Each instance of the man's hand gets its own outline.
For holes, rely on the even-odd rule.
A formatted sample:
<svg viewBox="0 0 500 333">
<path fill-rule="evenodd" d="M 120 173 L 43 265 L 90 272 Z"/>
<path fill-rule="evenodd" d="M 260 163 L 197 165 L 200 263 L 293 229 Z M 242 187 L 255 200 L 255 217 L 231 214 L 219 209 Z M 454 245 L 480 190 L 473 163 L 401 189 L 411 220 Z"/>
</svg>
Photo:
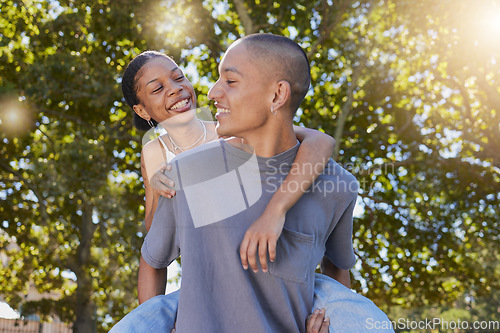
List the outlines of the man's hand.
<svg viewBox="0 0 500 333">
<path fill-rule="evenodd" d="M 330 321 L 328 317 L 325 317 L 325 309 L 321 309 L 321 310 L 316 309 L 313 313 L 309 315 L 306 321 L 306 332 L 309 333 L 328 333 L 329 331 L 329 327 Z"/>
<path fill-rule="evenodd" d="M 269 250 L 269 258 L 271 262 L 274 262 L 276 255 L 276 246 L 278 239 L 280 236 L 284 225 L 286 213 L 266 209 L 261 217 L 260 217 L 250 226 L 245 235 L 240 247 L 240 255 L 242 262 L 243 269 L 248 269 L 248 265 L 256 273 L 258 269 L 256 254 L 258 250 L 259 259 L 263 272 L 267 272 L 267 253 Z"/>
<path fill-rule="evenodd" d="M 173 181 L 164 174 L 164 170 L 171 170 L 171 165 L 167 163 L 163 163 L 163 164 L 155 173 L 150 180 L 150 184 L 153 189 L 157 191 L 163 196 L 168 198 L 172 198 L 175 194 L 175 190 L 171 189 L 176 185 Z"/>
</svg>

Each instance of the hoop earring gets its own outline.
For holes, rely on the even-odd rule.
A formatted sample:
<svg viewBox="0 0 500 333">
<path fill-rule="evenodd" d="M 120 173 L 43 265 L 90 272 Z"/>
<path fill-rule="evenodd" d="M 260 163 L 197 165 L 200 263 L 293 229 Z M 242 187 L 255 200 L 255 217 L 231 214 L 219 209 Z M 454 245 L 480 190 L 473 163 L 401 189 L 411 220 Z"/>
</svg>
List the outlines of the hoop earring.
<svg viewBox="0 0 500 333">
<path fill-rule="evenodd" d="M 149 118 L 147 121 L 148 123 L 154 131 L 155 135 L 158 136 L 159 136 L 159 134 L 158 130 L 156 126 L 155 127 L 153 123 Z"/>
<path fill-rule="evenodd" d="M 277 114 L 277 110 L 276 109 L 275 111 L 273 106 L 271 106 L 271 112 L 274 116 L 275 115 Z"/>
</svg>

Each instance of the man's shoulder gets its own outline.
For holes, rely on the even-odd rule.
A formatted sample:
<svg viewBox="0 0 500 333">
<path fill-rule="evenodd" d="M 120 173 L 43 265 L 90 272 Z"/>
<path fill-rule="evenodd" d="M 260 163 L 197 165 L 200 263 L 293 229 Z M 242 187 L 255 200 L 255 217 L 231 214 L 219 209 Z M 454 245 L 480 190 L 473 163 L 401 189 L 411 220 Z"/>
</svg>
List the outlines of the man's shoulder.
<svg viewBox="0 0 500 333">
<path fill-rule="evenodd" d="M 348 192 L 354 195 L 358 195 L 359 184 L 355 176 L 344 168 L 339 164 L 332 159 L 330 159 L 325 168 L 319 180 L 330 185 L 338 190 L 334 192 Z"/>
<path fill-rule="evenodd" d="M 328 162 L 325 167 L 323 174 L 330 176 L 336 176 L 343 177 L 352 181 L 356 181 L 356 180 L 355 176 L 331 158 L 330 158 Z"/>
</svg>

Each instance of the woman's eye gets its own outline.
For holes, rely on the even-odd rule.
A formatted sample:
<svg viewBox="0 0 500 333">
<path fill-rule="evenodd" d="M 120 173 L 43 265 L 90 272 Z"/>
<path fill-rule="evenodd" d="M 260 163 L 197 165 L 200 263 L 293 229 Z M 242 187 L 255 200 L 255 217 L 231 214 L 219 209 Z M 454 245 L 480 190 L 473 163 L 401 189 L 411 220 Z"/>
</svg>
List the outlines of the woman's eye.
<svg viewBox="0 0 500 333">
<path fill-rule="evenodd" d="M 182 75 L 178 77 L 177 76 L 176 81 L 182 81 L 184 78 L 184 76 Z"/>
<path fill-rule="evenodd" d="M 161 91 L 163 88 L 163 86 L 160 86 L 154 90 L 153 89 L 153 93 L 155 93 Z"/>
<path fill-rule="evenodd" d="M 226 80 L 226 83 L 229 84 L 235 83 L 237 81 L 230 80 Z"/>
</svg>

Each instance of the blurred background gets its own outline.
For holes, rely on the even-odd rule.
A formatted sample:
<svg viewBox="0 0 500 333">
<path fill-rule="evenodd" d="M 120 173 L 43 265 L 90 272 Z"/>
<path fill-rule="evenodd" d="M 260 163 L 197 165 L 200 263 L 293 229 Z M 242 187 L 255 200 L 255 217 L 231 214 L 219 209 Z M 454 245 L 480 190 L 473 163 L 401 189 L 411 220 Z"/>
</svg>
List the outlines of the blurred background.
<svg viewBox="0 0 500 333">
<path fill-rule="evenodd" d="M 109 0 L 75 1 L 0 0 L 0 298 L 10 306 L 11 317 L 66 323 L 74 332 L 107 332 L 116 321 L 137 306 L 136 281 L 139 255 L 144 235 L 144 192 L 139 169 L 142 134 L 133 128 L 131 111 L 122 99 L 120 84 L 125 65 L 136 55 L 151 48 L 170 55 L 180 64 L 199 93 L 199 106 L 210 105 L 205 95 L 217 78 L 217 66 L 224 51 L 237 37 L 256 32 L 270 32 L 290 37 L 304 47 L 312 66 L 312 86 L 295 119 L 297 124 L 321 130 L 338 140 L 333 157 L 361 182 L 354 224 L 355 249 L 359 260 L 353 272 L 353 290 L 370 298 L 394 320 L 436 318 L 455 321 L 500 320 L 500 253 L 499 249 L 500 191 L 500 0 L 317 0 L 313 1 L 181 0 Z"/>
</svg>

